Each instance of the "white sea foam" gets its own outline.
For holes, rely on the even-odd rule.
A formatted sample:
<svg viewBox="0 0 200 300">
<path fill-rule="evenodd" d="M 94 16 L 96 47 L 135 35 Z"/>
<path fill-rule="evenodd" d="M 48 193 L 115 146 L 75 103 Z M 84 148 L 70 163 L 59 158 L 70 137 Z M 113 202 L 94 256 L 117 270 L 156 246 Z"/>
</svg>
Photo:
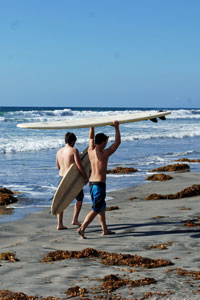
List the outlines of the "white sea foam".
<svg viewBox="0 0 200 300">
<path fill-rule="evenodd" d="M 16 204 L 11 204 L 10 203 L 9 208 L 22 209 L 38 208 L 47 208 L 51 206 L 51 205 L 40 204 L 32 205 L 26 205 L 28 204 L 23 205 L 19 205 L 15 203 Z"/>
<path fill-rule="evenodd" d="M 127 128 L 128 127 L 121 126 L 122 138 L 122 142 L 130 142 L 138 140 L 141 141 L 145 141 L 153 139 L 183 139 L 187 137 L 191 137 L 189 138 L 200 136 L 200 128 L 199 124 L 186 124 L 188 125 L 172 124 L 167 123 L 165 124 L 154 124 L 157 126 L 153 126 L 150 124 L 141 124 L 137 123 L 140 125 L 133 125 Z M 38 151 L 52 149 L 57 149 L 64 145 L 64 137 L 60 138 L 60 136 L 56 133 L 49 133 L 49 135 L 42 133 L 39 131 L 26 131 L 26 135 L 22 136 L 23 131 L 21 129 L 17 129 L 16 135 L 10 138 L 10 132 L 4 136 L 0 137 L 0 153 L 16 153 L 23 152 Z M 88 133 L 84 130 L 79 130 L 78 137 L 77 146 L 82 145 L 88 145 Z M 114 141 L 114 132 L 112 127 L 106 129 L 106 133 L 110 136 L 109 143 Z M 17 133 L 21 134 L 19 137 Z"/>
<path fill-rule="evenodd" d="M 200 110 L 195 110 L 191 109 L 191 110 L 184 109 L 181 109 L 177 110 L 171 110 L 171 115 L 168 115 L 167 118 L 172 119 L 200 119 Z"/>
<path fill-rule="evenodd" d="M 134 177 L 138 175 L 135 173 L 131 173 L 129 174 L 107 174 L 107 177 L 111 177 L 109 178 L 114 177 L 116 178 L 117 176 L 117 178 L 122 177 Z"/>
<path fill-rule="evenodd" d="M 199 154 L 199 152 L 192 150 L 187 150 L 189 151 L 181 152 L 168 153 L 165 155 L 171 157 L 184 156 L 190 154 L 188 155 L 195 154 Z"/>
<path fill-rule="evenodd" d="M 57 109 L 55 110 L 34 110 L 28 111 L 22 110 L 13 112 L 9 112 L 5 114 L 6 120 L 9 121 L 34 121 L 46 121 L 61 120 L 64 118 L 71 116 L 73 116 L 73 113 L 71 109 L 63 109 L 59 110 Z"/>
<path fill-rule="evenodd" d="M 63 140 L 54 138 L 54 137 L 43 137 L 38 138 L 37 136 L 35 137 L 24 137 L 22 141 L 17 138 L 9 139 L 4 139 L 4 141 L 1 141 L 0 146 L 0 153 L 16 153 L 21 152 L 38 151 L 50 149 L 55 149 L 60 147 L 63 146 Z"/>
</svg>

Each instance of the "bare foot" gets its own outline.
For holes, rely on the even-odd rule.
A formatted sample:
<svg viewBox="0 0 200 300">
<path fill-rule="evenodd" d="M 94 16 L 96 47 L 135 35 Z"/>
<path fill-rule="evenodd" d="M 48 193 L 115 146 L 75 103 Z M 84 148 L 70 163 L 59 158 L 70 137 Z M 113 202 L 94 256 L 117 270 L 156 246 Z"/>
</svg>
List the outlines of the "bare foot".
<svg viewBox="0 0 200 300">
<path fill-rule="evenodd" d="M 80 235 L 82 239 L 86 239 L 86 237 L 84 236 L 84 232 L 83 229 L 82 231 L 80 227 L 77 231 L 79 235 Z"/>
<path fill-rule="evenodd" d="M 81 225 L 82 224 L 78 221 L 72 221 L 72 225 L 76 225 L 80 227 Z"/>
<path fill-rule="evenodd" d="M 110 235 L 115 234 L 115 232 L 110 230 L 108 230 L 104 232 L 103 231 L 102 235 Z"/>
<path fill-rule="evenodd" d="M 61 226 L 57 226 L 57 230 L 65 230 L 69 228 L 63 225 Z"/>
</svg>

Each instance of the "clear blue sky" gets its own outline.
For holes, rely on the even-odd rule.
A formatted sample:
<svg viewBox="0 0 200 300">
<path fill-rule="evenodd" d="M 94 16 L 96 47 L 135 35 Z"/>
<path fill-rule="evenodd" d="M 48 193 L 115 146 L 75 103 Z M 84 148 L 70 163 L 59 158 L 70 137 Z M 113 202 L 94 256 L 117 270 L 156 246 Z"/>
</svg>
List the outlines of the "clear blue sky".
<svg viewBox="0 0 200 300">
<path fill-rule="evenodd" d="M 200 0 L 195 0 L 0 0 L 0 106 L 92 106 L 158 107 L 200 107 Z"/>
</svg>

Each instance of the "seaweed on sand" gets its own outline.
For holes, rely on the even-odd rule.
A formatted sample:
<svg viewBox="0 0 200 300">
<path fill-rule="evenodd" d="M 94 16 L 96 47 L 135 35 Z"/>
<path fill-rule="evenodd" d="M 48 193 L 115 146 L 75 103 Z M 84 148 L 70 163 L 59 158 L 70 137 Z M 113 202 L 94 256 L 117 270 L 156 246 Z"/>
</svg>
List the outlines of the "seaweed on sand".
<svg viewBox="0 0 200 300">
<path fill-rule="evenodd" d="M 0 253 L 0 260 L 4 260 L 8 261 L 13 262 L 19 261 L 20 260 L 15 257 L 16 255 L 14 253 L 10 252 L 2 252 L 4 253 Z"/>
<path fill-rule="evenodd" d="M 196 184 L 195 184 L 190 187 L 188 187 L 175 194 L 165 194 L 167 195 L 157 194 L 155 193 L 147 195 L 145 198 L 145 200 L 152 200 L 167 199 L 171 199 L 171 200 L 175 199 L 179 199 L 183 198 L 192 197 L 200 195 L 200 185 Z"/>
<path fill-rule="evenodd" d="M 73 259 L 88 258 L 100 258 L 102 264 L 111 266 L 112 265 L 118 266 L 125 265 L 131 267 L 154 268 L 168 266 L 173 265 L 172 261 L 161 259 L 154 259 L 143 257 L 136 255 L 116 253 L 110 253 L 105 251 L 101 251 L 91 248 L 87 248 L 80 251 L 69 251 L 59 250 L 47 253 L 42 260 L 42 262 L 48 262 L 57 261 L 65 259 L 70 259 L 75 258 Z"/>
<path fill-rule="evenodd" d="M 101 286 L 101 290 L 107 290 L 110 292 L 114 291 L 119 288 L 123 286 L 129 285 L 131 287 L 137 287 L 145 285 L 155 284 L 156 282 L 157 281 L 153 278 L 145 278 L 137 280 L 125 279 L 123 279 L 116 275 L 112 274 L 108 275 L 103 278 L 104 283 Z"/>
</svg>

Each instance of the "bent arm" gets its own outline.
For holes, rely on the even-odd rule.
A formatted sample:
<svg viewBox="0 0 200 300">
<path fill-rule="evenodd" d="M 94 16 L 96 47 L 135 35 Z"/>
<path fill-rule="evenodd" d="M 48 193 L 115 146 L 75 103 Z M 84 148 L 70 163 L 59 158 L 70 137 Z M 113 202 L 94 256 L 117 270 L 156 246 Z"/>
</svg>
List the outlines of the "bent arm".
<svg viewBox="0 0 200 300">
<path fill-rule="evenodd" d="M 75 163 L 80 172 L 83 177 L 85 183 L 86 185 L 88 181 L 88 177 L 82 164 L 81 161 L 78 150 L 76 149 L 75 148 L 74 159 Z"/>
<path fill-rule="evenodd" d="M 115 128 L 115 142 L 106 150 L 106 154 L 109 156 L 113 154 L 117 149 L 121 143 L 121 137 L 119 127 L 119 123 L 118 121 L 114 121 L 113 124 L 113 125 Z"/>
<path fill-rule="evenodd" d="M 60 163 L 59 165 L 58 155 L 56 155 L 56 160 L 57 168 L 60 169 Z"/>
</svg>

